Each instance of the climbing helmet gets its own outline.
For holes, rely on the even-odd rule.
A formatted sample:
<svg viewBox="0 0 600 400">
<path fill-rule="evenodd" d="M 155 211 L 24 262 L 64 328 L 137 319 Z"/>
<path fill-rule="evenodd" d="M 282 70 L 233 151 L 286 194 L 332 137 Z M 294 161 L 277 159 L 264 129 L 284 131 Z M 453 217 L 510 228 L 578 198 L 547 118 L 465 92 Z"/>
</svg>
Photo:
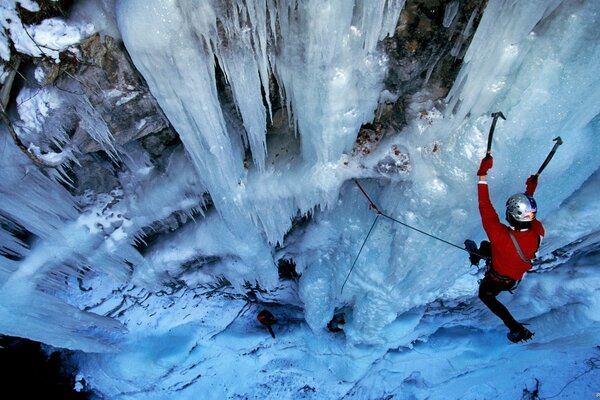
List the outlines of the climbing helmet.
<svg viewBox="0 0 600 400">
<path fill-rule="evenodd" d="M 534 198 L 523 193 L 518 193 L 509 197 L 506 203 L 506 208 L 507 220 L 510 215 L 515 220 L 519 222 L 529 222 L 535 220 L 537 212 L 537 205 Z"/>
</svg>

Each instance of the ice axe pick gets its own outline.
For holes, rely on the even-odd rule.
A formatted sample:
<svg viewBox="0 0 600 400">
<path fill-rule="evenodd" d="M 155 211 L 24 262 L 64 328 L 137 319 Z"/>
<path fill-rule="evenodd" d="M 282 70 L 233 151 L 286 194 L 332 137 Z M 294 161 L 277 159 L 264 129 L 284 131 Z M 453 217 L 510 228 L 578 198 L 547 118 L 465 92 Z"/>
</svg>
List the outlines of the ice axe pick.
<svg viewBox="0 0 600 400">
<path fill-rule="evenodd" d="M 491 149 L 493 134 L 495 129 L 496 123 L 498 118 L 502 118 L 503 120 L 507 120 L 506 119 L 502 112 L 498 111 L 491 114 L 492 118 L 493 116 L 493 120 L 488 136 L 488 140 L 486 154 L 486 158 L 490 156 L 491 154 Z"/>
<path fill-rule="evenodd" d="M 552 140 L 556 142 L 554 145 L 552 149 L 540 167 L 536 174 L 538 177 L 545 168 L 553 157 L 558 147 L 563 144 L 563 142 L 560 136 Z"/>
</svg>

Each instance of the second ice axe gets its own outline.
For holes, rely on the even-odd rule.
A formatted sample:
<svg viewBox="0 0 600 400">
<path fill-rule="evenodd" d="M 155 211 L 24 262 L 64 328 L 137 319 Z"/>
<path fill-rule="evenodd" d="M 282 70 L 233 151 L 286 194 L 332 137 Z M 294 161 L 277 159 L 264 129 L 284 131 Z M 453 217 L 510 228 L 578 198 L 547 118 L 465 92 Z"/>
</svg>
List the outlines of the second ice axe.
<svg viewBox="0 0 600 400">
<path fill-rule="evenodd" d="M 538 177 L 545 168 L 553 157 L 558 147 L 563 144 L 562 140 L 560 136 L 552 140 L 556 142 L 554 145 L 552 149 L 540 167 L 536 174 Z"/>
</svg>

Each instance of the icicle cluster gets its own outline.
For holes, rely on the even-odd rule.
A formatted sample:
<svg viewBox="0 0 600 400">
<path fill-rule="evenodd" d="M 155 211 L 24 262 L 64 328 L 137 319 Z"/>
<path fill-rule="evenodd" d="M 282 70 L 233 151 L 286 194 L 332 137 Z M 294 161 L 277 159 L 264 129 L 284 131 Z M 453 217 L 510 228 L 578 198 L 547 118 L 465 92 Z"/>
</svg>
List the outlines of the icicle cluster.
<svg viewBox="0 0 600 400">
<path fill-rule="evenodd" d="M 157 2 L 125 0 L 117 3 L 119 27 L 126 45 L 169 119 L 179 133 L 219 211 L 231 227 L 241 228 L 251 236 L 266 236 L 270 243 L 281 242 L 295 214 L 309 211 L 318 204 L 326 205 L 338 188 L 317 180 L 315 172 L 327 169 L 352 147 L 360 125 L 372 119 L 385 70 L 385 58 L 375 49 L 379 40 L 393 33 L 404 0 L 356 1 L 253 1 L 249 0 Z M 268 126 L 275 109 L 282 106 L 287 110 L 289 122 L 300 136 L 300 151 L 292 171 L 274 171 L 268 157 Z M 241 117 L 239 121 L 218 92 L 216 69 L 221 71 L 231 90 L 235 107 Z M 273 81 L 283 104 L 271 104 Z M 251 151 L 253 166 L 244 166 L 245 148 Z M 301 191 L 288 182 L 305 181 Z M 269 251 L 264 247 L 260 252 L 266 255 Z"/>
</svg>

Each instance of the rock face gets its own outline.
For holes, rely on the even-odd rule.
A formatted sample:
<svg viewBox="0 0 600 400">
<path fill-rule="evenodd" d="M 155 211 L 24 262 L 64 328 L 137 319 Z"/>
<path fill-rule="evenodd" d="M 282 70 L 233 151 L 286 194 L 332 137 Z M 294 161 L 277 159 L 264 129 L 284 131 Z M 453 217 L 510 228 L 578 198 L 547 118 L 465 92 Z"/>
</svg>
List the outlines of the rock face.
<svg viewBox="0 0 600 400">
<path fill-rule="evenodd" d="M 151 158 L 158 158 L 165 148 L 180 141 L 148 89 L 147 84 L 135 68 L 121 42 L 111 37 L 95 34 L 80 44 L 76 52 L 61 53 L 61 64 L 37 59 L 44 72 L 42 85 L 65 89 L 62 94 L 73 107 L 58 112 L 60 121 L 79 155 L 80 166 L 73 166 L 73 175 L 81 175 L 79 181 L 90 183 L 90 177 L 83 176 L 94 169 L 94 160 L 106 163 L 107 159 L 89 154 L 103 150 L 114 160 L 118 159 L 118 154 L 128 143 L 136 141 L 147 151 Z M 462 62 L 462 58 L 485 6 L 487 0 L 407 0 L 399 20 L 394 36 L 383 41 L 382 48 L 388 55 L 389 72 L 385 82 L 385 97 L 373 122 L 387 132 L 398 132 L 408 120 L 406 106 L 417 92 L 435 101 L 446 95 Z M 113 177 L 99 179 L 103 184 L 96 189 L 105 190 L 116 182 L 114 168 L 99 168 Z M 227 82 L 220 82 L 219 89 L 225 100 L 229 89 Z M 281 104 L 278 90 L 272 90 L 271 104 Z M 387 168 L 377 168 L 384 175 L 389 174 L 390 159 L 381 164 Z M 364 148 L 364 137 L 357 132 L 357 147 Z M 393 160 L 394 170 L 399 161 L 403 171 L 407 166 L 407 160 Z M 278 122 L 273 120 L 270 132 L 277 130 Z M 278 116 L 283 110 L 275 110 Z M 375 142 L 380 142 L 380 135 Z"/>
<path fill-rule="evenodd" d="M 415 93 L 423 90 L 427 91 L 431 100 L 442 99 L 448 92 L 462 63 L 462 59 L 488 0 L 454 0 L 450 1 L 432 0 L 408 0 L 401 14 L 394 37 L 385 39 L 383 45 L 389 59 L 389 71 L 385 84 L 386 89 L 393 94 L 393 101 L 388 101 L 381 111 L 379 121 L 386 126 L 398 129 L 406 122 L 405 103 Z"/>
<path fill-rule="evenodd" d="M 86 89 L 84 93 L 93 109 L 99 114 L 106 123 L 117 145 L 122 145 L 139 138 L 169 130 L 166 134 L 166 140 L 172 140 L 175 135 L 143 80 L 133 67 L 121 44 L 109 36 L 94 35 L 81 44 L 81 52 L 82 60 L 74 78 Z M 101 149 L 99 143 L 90 137 L 88 133 L 79 126 L 72 138 L 81 152 L 93 152 Z M 68 79 L 69 75 L 63 75 L 62 79 Z"/>
<path fill-rule="evenodd" d="M 73 194 L 80 195 L 88 189 L 98 193 L 108 192 L 120 186 L 118 174 L 122 167 L 119 162 L 122 153 L 127 153 L 131 146 L 143 148 L 152 159 L 159 157 L 167 147 L 180 143 L 178 135 L 171 127 L 142 77 L 135 68 L 121 42 L 111 37 L 94 34 L 79 45 L 77 57 L 73 52 L 61 52 L 61 64 L 46 60 L 38 60 L 43 74 L 42 87 L 51 90 L 58 88 L 56 92 L 62 99 L 61 107 L 48 117 L 44 127 L 60 125 L 70 139 L 70 146 L 75 149 L 77 163 L 72 163 L 67 171 L 70 182 L 69 189 Z"/>
<path fill-rule="evenodd" d="M 48 116 L 37 137 L 33 135 L 26 137 L 34 145 L 46 139 L 47 145 L 42 149 L 48 153 L 57 150 L 52 144 L 65 138 L 66 148 L 75 156 L 63 159 L 72 160 L 68 173 L 71 180 L 70 192 L 80 195 L 87 189 L 100 193 L 107 193 L 121 185 L 119 174 L 129 167 L 119 158 L 128 152 L 147 153 L 139 157 L 146 168 L 162 168 L 161 157 L 169 147 L 180 143 L 177 133 L 173 130 L 150 91 L 146 83 L 134 66 L 121 42 L 111 37 L 95 34 L 78 45 L 76 49 L 62 52 L 59 65 L 52 60 L 36 59 L 32 60 L 43 72 L 38 79 L 45 89 L 53 90 L 66 100 Z M 366 125 L 359 131 L 351 158 L 363 158 L 370 154 L 379 158 L 369 165 L 373 178 L 402 179 L 410 173 L 411 163 L 407 151 L 386 141 L 389 136 L 398 134 L 414 112 L 427 113 L 426 109 L 407 110 L 417 94 L 424 104 L 444 98 L 454 80 L 487 0 L 407 0 L 393 37 L 384 39 L 380 47 L 388 56 L 389 69 L 380 108 L 372 125 Z M 274 119 L 269 127 L 271 153 L 277 158 L 277 149 L 288 149 L 292 140 L 274 135 L 289 128 L 285 110 L 276 108 Z M 217 88 L 223 103 L 230 103 L 230 89 L 226 80 L 218 75 Z M 271 104 L 283 104 L 275 80 L 271 79 Z M 382 143 L 386 143 L 387 151 L 375 151 Z M 64 131 L 64 136 L 45 133 L 50 131 Z M 443 109 L 443 102 L 439 101 L 434 106 Z"/>
</svg>

